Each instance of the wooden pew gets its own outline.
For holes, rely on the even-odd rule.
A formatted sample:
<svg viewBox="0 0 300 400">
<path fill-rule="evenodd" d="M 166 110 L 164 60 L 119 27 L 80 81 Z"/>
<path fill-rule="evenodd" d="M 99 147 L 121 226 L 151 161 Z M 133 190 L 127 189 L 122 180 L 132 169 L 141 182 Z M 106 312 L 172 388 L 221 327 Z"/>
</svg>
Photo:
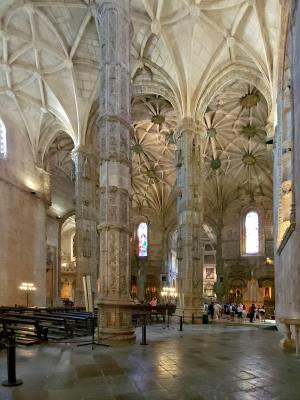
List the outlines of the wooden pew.
<svg viewBox="0 0 300 400">
<path fill-rule="evenodd" d="M 0 322 L 4 331 L 12 330 L 15 332 L 17 343 L 22 344 L 29 344 L 38 343 L 47 340 L 48 328 L 43 326 L 36 320 L 26 316 L 11 316 L 7 315 L 0 317 Z"/>
</svg>

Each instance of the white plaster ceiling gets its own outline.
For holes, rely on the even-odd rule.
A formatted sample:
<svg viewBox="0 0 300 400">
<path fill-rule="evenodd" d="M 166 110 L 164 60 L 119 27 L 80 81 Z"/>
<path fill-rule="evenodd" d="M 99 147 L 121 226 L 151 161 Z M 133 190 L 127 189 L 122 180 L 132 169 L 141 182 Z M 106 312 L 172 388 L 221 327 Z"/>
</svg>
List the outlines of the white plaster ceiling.
<svg viewBox="0 0 300 400">
<path fill-rule="evenodd" d="M 40 138 L 44 116 L 50 114 L 63 125 L 63 129 L 71 136 L 76 144 L 83 141 L 91 106 L 98 90 L 99 71 L 99 47 L 97 31 L 89 2 L 81 1 L 25 1 L 1 0 L 0 5 L 0 98 L 1 112 L 6 112 L 13 116 L 31 145 L 33 150 L 33 154 L 38 158 L 38 152 L 44 150 L 40 145 Z"/>
<path fill-rule="evenodd" d="M 271 96 L 273 95 L 273 85 L 276 74 L 277 50 L 279 36 L 280 16 L 280 0 L 274 0 L 145 0 L 132 0 L 132 15 L 135 33 L 133 43 L 136 62 L 139 66 L 148 65 L 154 70 L 164 73 L 169 86 L 178 94 L 182 115 L 193 115 L 196 109 L 198 101 L 215 74 L 220 72 L 231 66 L 237 72 L 243 66 L 255 71 L 269 89 Z"/>
<path fill-rule="evenodd" d="M 133 28 L 132 55 L 132 82 L 140 94 L 147 93 L 146 100 L 133 98 L 133 123 L 135 130 L 131 142 L 141 144 L 144 150 L 138 154 L 133 152 L 133 191 L 134 205 L 149 206 L 163 210 L 172 201 L 172 188 L 175 182 L 174 155 L 174 146 L 165 140 L 166 130 L 174 129 L 181 117 L 191 116 L 201 119 L 209 103 L 212 110 L 205 114 L 205 125 L 217 123 L 224 133 L 213 140 L 207 140 L 204 153 L 207 179 L 216 179 L 216 175 L 235 178 L 235 172 L 239 169 L 240 185 L 244 189 L 249 181 L 256 182 L 256 188 L 268 173 L 268 163 L 262 149 L 263 137 L 263 123 L 272 122 L 276 93 L 278 48 L 280 33 L 281 7 L 287 6 L 287 2 L 278 0 L 131 0 Z M 98 95 L 100 50 L 95 20 L 95 0 L 34 0 L 30 1 L 0 0 L 0 113 L 9 113 L 31 145 L 36 162 L 40 164 L 46 149 L 59 130 L 70 134 L 76 146 L 84 142 L 92 105 Z M 247 117 L 241 116 L 237 106 L 230 103 L 223 106 L 223 111 L 230 114 L 222 119 L 221 113 L 214 110 L 216 100 L 212 100 L 230 81 L 234 83 L 239 77 L 258 87 L 263 93 L 267 101 L 264 105 L 263 117 L 256 121 L 262 130 L 255 139 L 246 140 L 240 137 L 239 128 L 245 124 Z M 150 101 L 148 95 L 158 92 L 171 102 L 173 107 L 163 111 L 167 124 L 150 124 L 155 108 L 155 95 Z M 246 151 L 255 152 L 256 162 L 253 167 L 241 165 L 242 156 Z M 221 159 L 221 168 L 213 176 L 208 164 L 213 157 Z M 168 102 L 159 98 L 159 107 L 167 107 Z M 240 88 L 236 96 L 237 102 L 244 89 Z M 235 118 L 233 133 L 228 128 Z M 154 177 L 150 177 L 153 167 Z M 249 116 L 250 125 L 253 118 Z"/>
<path fill-rule="evenodd" d="M 206 177 L 216 173 L 220 175 L 230 176 L 235 183 L 241 186 L 250 185 L 251 189 L 260 185 L 269 185 L 272 181 L 272 161 L 265 142 L 266 136 L 265 128 L 268 114 L 266 101 L 257 89 L 248 84 L 239 82 L 234 82 L 228 86 L 212 100 L 207 109 L 204 118 L 204 122 L 206 129 L 206 137 L 203 144 L 203 150 L 205 166 L 205 173 Z"/>
<path fill-rule="evenodd" d="M 174 202 L 174 195 L 173 190 L 176 177 L 175 162 L 175 145 L 173 139 L 173 132 L 176 126 L 176 115 L 170 103 L 160 96 L 152 95 L 135 97 L 132 101 L 133 132 L 131 139 L 132 161 L 132 174 L 133 206 L 141 208 L 146 207 L 154 208 L 157 212 L 162 213 Z"/>
<path fill-rule="evenodd" d="M 239 204 L 246 205 L 254 204 L 254 201 L 272 201 L 272 156 L 266 145 L 266 129 L 268 110 L 266 101 L 260 92 L 252 85 L 239 81 L 235 81 L 224 87 L 222 92 L 216 95 L 207 108 L 203 119 L 206 130 L 206 136 L 203 143 L 204 173 L 206 182 L 204 195 L 205 213 L 216 225 L 221 223 L 220 219 L 225 211 L 234 201 L 238 200 Z"/>
</svg>

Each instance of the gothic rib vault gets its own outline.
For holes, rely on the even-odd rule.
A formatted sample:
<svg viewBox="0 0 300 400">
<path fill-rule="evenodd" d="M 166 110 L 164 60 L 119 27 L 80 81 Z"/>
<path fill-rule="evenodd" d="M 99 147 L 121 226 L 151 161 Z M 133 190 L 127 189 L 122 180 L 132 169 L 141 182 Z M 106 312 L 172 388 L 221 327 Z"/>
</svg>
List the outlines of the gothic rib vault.
<svg viewBox="0 0 300 400">
<path fill-rule="evenodd" d="M 269 120 L 273 117 L 273 102 L 276 95 L 276 63 L 280 9 L 279 2 L 239 1 L 207 1 L 197 2 L 176 0 L 151 2 L 132 1 L 133 40 L 132 45 L 132 63 L 133 94 L 139 91 L 164 95 L 172 104 L 178 119 L 190 115 L 200 118 L 218 87 L 222 87 L 234 74 L 244 80 L 248 79 L 259 88 L 267 99 Z M 50 116 L 53 120 L 51 136 L 57 134 L 59 126 L 72 137 L 76 146 L 85 142 L 85 134 L 91 107 L 99 92 L 99 60 L 100 54 L 98 36 L 94 21 L 95 3 L 76 0 L 66 2 L 32 1 L 21 3 L 6 0 L 1 2 L 2 27 L 1 32 L 1 97 L 2 109 L 12 116 L 30 143 L 34 157 L 38 160 L 39 153 L 43 154 L 47 145 L 42 139 L 43 127 Z"/>
</svg>

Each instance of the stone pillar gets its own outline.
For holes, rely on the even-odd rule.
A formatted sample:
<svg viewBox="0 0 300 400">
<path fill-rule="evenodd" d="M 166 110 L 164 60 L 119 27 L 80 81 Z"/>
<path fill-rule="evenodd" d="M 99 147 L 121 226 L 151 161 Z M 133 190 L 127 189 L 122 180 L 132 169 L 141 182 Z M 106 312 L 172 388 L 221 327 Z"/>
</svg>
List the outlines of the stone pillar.
<svg viewBox="0 0 300 400">
<path fill-rule="evenodd" d="M 91 275 L 91 281 L 92 291 L 96 293 L 97 281 L 97 245 L 98 247 L 97 230 L 96 199 L 96 164 L 95 157 L 84 148 L 77 148 L 72 151 L 72 158 L 75 168 L 75 189 L 76 207 L 75 216 L 76 224 L 75 245 L 76 269 L 75 306 L 85 306 L 84 298 L 83 283 L 82 277 L 85 275 Z"/>
<path fill-rule="evenodd" d="M 45 262 L 46 278 L 46 283 L 49 279 L 51 287 L 45 287 L 46 293 L 49 289 L 49 299 L 45 298 L 50 302 L 46 305 L 57 306 L 61 306 L 60 289 L 60 280 L 58 257 L 57 252 L 50 266 L 46 263 L 50 260 L 48 260 L 48 245 L 47 247 L 46 258 Z M 45 204 L 46 210 L 50 207 L 52 203 L 51 196 L 51 173 L 50 164 L 45 165 L 45 167 L 40 159 L 36 166 L 36 169 L 39 175 L 40 179 L 41 194 L 41 198 Z M 60 231 L 59 226 L 58 227 L 57 231 Z M 58 251 L 58 247 L 56 250 Z M 54 254 L 51 255 L 54 256 Z"/>
<path fill-rule="evenodd" d="M 131 340 L 135 338 L 132 321 L 130 290 L 130 197 L 131 180 L 130 171 L 131 166 L 130 151 L 130 62 L 130 0 L 97 0 L 96 18 L 100 40 L 101 55 L 100 64 L 100 106 L 99 129 L 100 161 L 100 207 L 99 232 L 100 237 L 99 256 L 99 310 L 98 314 L 99 338 L 109 338 L 109 340 Z"/>
<path fill-rule="evenodd" d="M 191 118 L 187 118 L 182 121 L 181 125 L 177 130 L 177 138 L 176 142 L 177 146 L 176 154 L 177 176 L 177 189 L 178 193 L 177 202 L 177 219 L 178 233 L 177 248 L 178 270 L 179 308 L 179 312 L 184 312 L 185 321 L 191 321 L 191 315 L 202 316 L 203 288 L 203 240 L 202 236 L 203 216 L 203 208 L 202 204 L 203 200 L 202 165 L 201 146 L 201 139 L 199 131 L 197 131 L 195 122 Z"/>
</svg>

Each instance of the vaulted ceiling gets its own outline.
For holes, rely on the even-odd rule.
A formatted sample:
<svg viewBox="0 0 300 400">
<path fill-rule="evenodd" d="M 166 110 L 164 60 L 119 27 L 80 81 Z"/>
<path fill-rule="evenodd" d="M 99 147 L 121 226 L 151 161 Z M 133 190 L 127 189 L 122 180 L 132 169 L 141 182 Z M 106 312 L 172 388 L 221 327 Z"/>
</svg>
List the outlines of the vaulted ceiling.
<svg viewBox="0 0 300 400">
<path fill-rule="evenodd" d="M 240 193 L 260 192 L 265 194 L 270 191 L 270 161 L 264 145 L 266 125 L 273 122 L 276 96 L 277 70 L 281 17 L 281 7 L 285 7 L 285 1 L 275 0 L 131 0 L 131 12 L 133 27 L 132 54 L 132 86 L 133 90 L 132 111 L 133 124 L 132 147 L 133 172 L 132 181 L 134 204 L 139 207 L 146 206 L 162 210 L 169 207 L 174 199 L 173 191 L 175 180 L 173 131 L 182 117 L 191 116 L 200 119 L 207 130 L 203 151 L 207 179 L 220 185 L 222 180 L 233 181 Z M 99 93 L 99 64 L 101 57 L 97 30 L 94 17 L 96 5 L 94 0 L 36 0 L 20 2 L 16 0 L 0 0 L 0 114 L 9 114 L 31 146 L 36 162 L 40 160 L 59 131 L 71 136 L 76 146 L 84 142 L 92 107 Z M 242 106 L 241 99 L 248 94 L 258 94 L 259 100 L 253 107 Z"/>
</svg>

